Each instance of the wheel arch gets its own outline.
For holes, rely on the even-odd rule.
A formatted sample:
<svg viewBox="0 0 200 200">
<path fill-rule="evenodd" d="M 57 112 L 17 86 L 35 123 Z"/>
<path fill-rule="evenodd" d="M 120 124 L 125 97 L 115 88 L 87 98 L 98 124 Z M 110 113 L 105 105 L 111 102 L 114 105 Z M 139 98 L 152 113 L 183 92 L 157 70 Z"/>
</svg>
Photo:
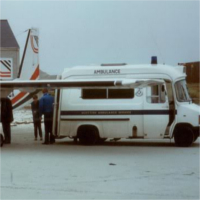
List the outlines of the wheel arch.
<svg viewBox="0 0 200 200">
<path fill-rule="evenodd" d="M 99 127 L 95 124 L 91 124 L 85 123 L 87 124 L 80 124 L 77 128 L 77 137 L 79 137 L 80 131 L 81 129 L 89 127 L 95 129 L 96 130 L 98 135 L 96 136 L 100 137 L 99 131 Z"/>
</svg>

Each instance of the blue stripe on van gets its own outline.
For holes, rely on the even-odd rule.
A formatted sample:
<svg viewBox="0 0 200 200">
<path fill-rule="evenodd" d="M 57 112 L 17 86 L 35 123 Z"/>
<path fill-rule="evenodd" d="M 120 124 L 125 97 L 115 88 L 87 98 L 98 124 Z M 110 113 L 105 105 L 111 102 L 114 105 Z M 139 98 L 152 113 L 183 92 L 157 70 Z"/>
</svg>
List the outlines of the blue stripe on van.
<svg viewBox="0 0 200 200">
<path fill-rule="evenodd" d="M 171 110 L 92 110 L 86 110 L 84 111 L 62 111 L 61 110 L 60 115 L 64 116 L 69 115 L 166 115 L 173 114 L 173 111 Z M 177 113 L 175 110 L 175 114 Z"/>
</svg>

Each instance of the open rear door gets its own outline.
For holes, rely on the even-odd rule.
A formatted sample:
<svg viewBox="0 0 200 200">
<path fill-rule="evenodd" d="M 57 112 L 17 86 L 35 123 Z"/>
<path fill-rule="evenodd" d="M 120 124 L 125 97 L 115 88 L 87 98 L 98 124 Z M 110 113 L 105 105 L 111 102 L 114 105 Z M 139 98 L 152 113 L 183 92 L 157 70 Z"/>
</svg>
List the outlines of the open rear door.
<svg viewBox="0 0 200 200">
<path fill-rule="evenodd" d="M 164 85 L 153 85 L 155 86 L 150 86 L 146 87 L 146 99 L 144 99 L 144 138 L 163 138 L 165 134 L 166 129 L 169 122 L 169 112 L 170 114 L 169 108 L 169 104 L 166 92 L 165 93 Z"/>
<path fill-rule="evenodd" d="M 60 122 L 60 103 L 59 105 L 60 99 L 60 89 L 56 89 L 55 91 L 54 104 L 53 122 L 53 134 L 56 138 L 60 136 L 59 130 Z M 60 76 L 57 76 L 57 79 L 60 79 Z"/>
</svg>

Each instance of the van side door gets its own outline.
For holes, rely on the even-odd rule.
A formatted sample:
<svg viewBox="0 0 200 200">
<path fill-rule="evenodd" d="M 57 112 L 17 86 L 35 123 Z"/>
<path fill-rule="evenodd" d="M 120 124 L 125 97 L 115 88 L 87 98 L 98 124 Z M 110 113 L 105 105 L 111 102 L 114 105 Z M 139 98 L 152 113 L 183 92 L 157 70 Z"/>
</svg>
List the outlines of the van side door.
<svg viewBox="0 0 200 200">
<path fill-rule="evenodd" d="M 162 85 L 158 85 L 150 86 L 146 87 L 146 93 L 144 101 L 143 119 L 144 121 L 144 138 L 163 138 L 165 134 L 169 120 L 169 104 L 166 91 L 165 90 L 165 86 L 164 84 Z"/>
</svg>

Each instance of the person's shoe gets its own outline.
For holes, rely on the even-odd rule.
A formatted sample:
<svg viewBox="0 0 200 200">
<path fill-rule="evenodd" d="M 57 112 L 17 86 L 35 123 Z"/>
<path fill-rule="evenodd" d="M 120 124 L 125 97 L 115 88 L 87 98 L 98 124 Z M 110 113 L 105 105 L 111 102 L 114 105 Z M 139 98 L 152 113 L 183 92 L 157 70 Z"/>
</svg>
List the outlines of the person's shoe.
<svg viewBox="0 0 200 200">
<path fill-rule="evenodd" d="M 43 139 L 41 136 L 40 140 L 42 141 Z"/>
<path fill-rule="evenodd" d="M 52 144 L 55 143 L 55 139 L 49 142 Z"/>
<path fill-rule="evenodd" d="M 4 144 L 10 144 L 12 142 L 6 141 L 4 141 Z"/>
<path fill-rule="evenodd" d="M 35 138 L 35 141 L 37 141 L 37 138 Z"/>
<path fill-rule="evenodd" d="M 45 142 L 41 144 L 47 145 L 50 144 Z"/>
</svg>

